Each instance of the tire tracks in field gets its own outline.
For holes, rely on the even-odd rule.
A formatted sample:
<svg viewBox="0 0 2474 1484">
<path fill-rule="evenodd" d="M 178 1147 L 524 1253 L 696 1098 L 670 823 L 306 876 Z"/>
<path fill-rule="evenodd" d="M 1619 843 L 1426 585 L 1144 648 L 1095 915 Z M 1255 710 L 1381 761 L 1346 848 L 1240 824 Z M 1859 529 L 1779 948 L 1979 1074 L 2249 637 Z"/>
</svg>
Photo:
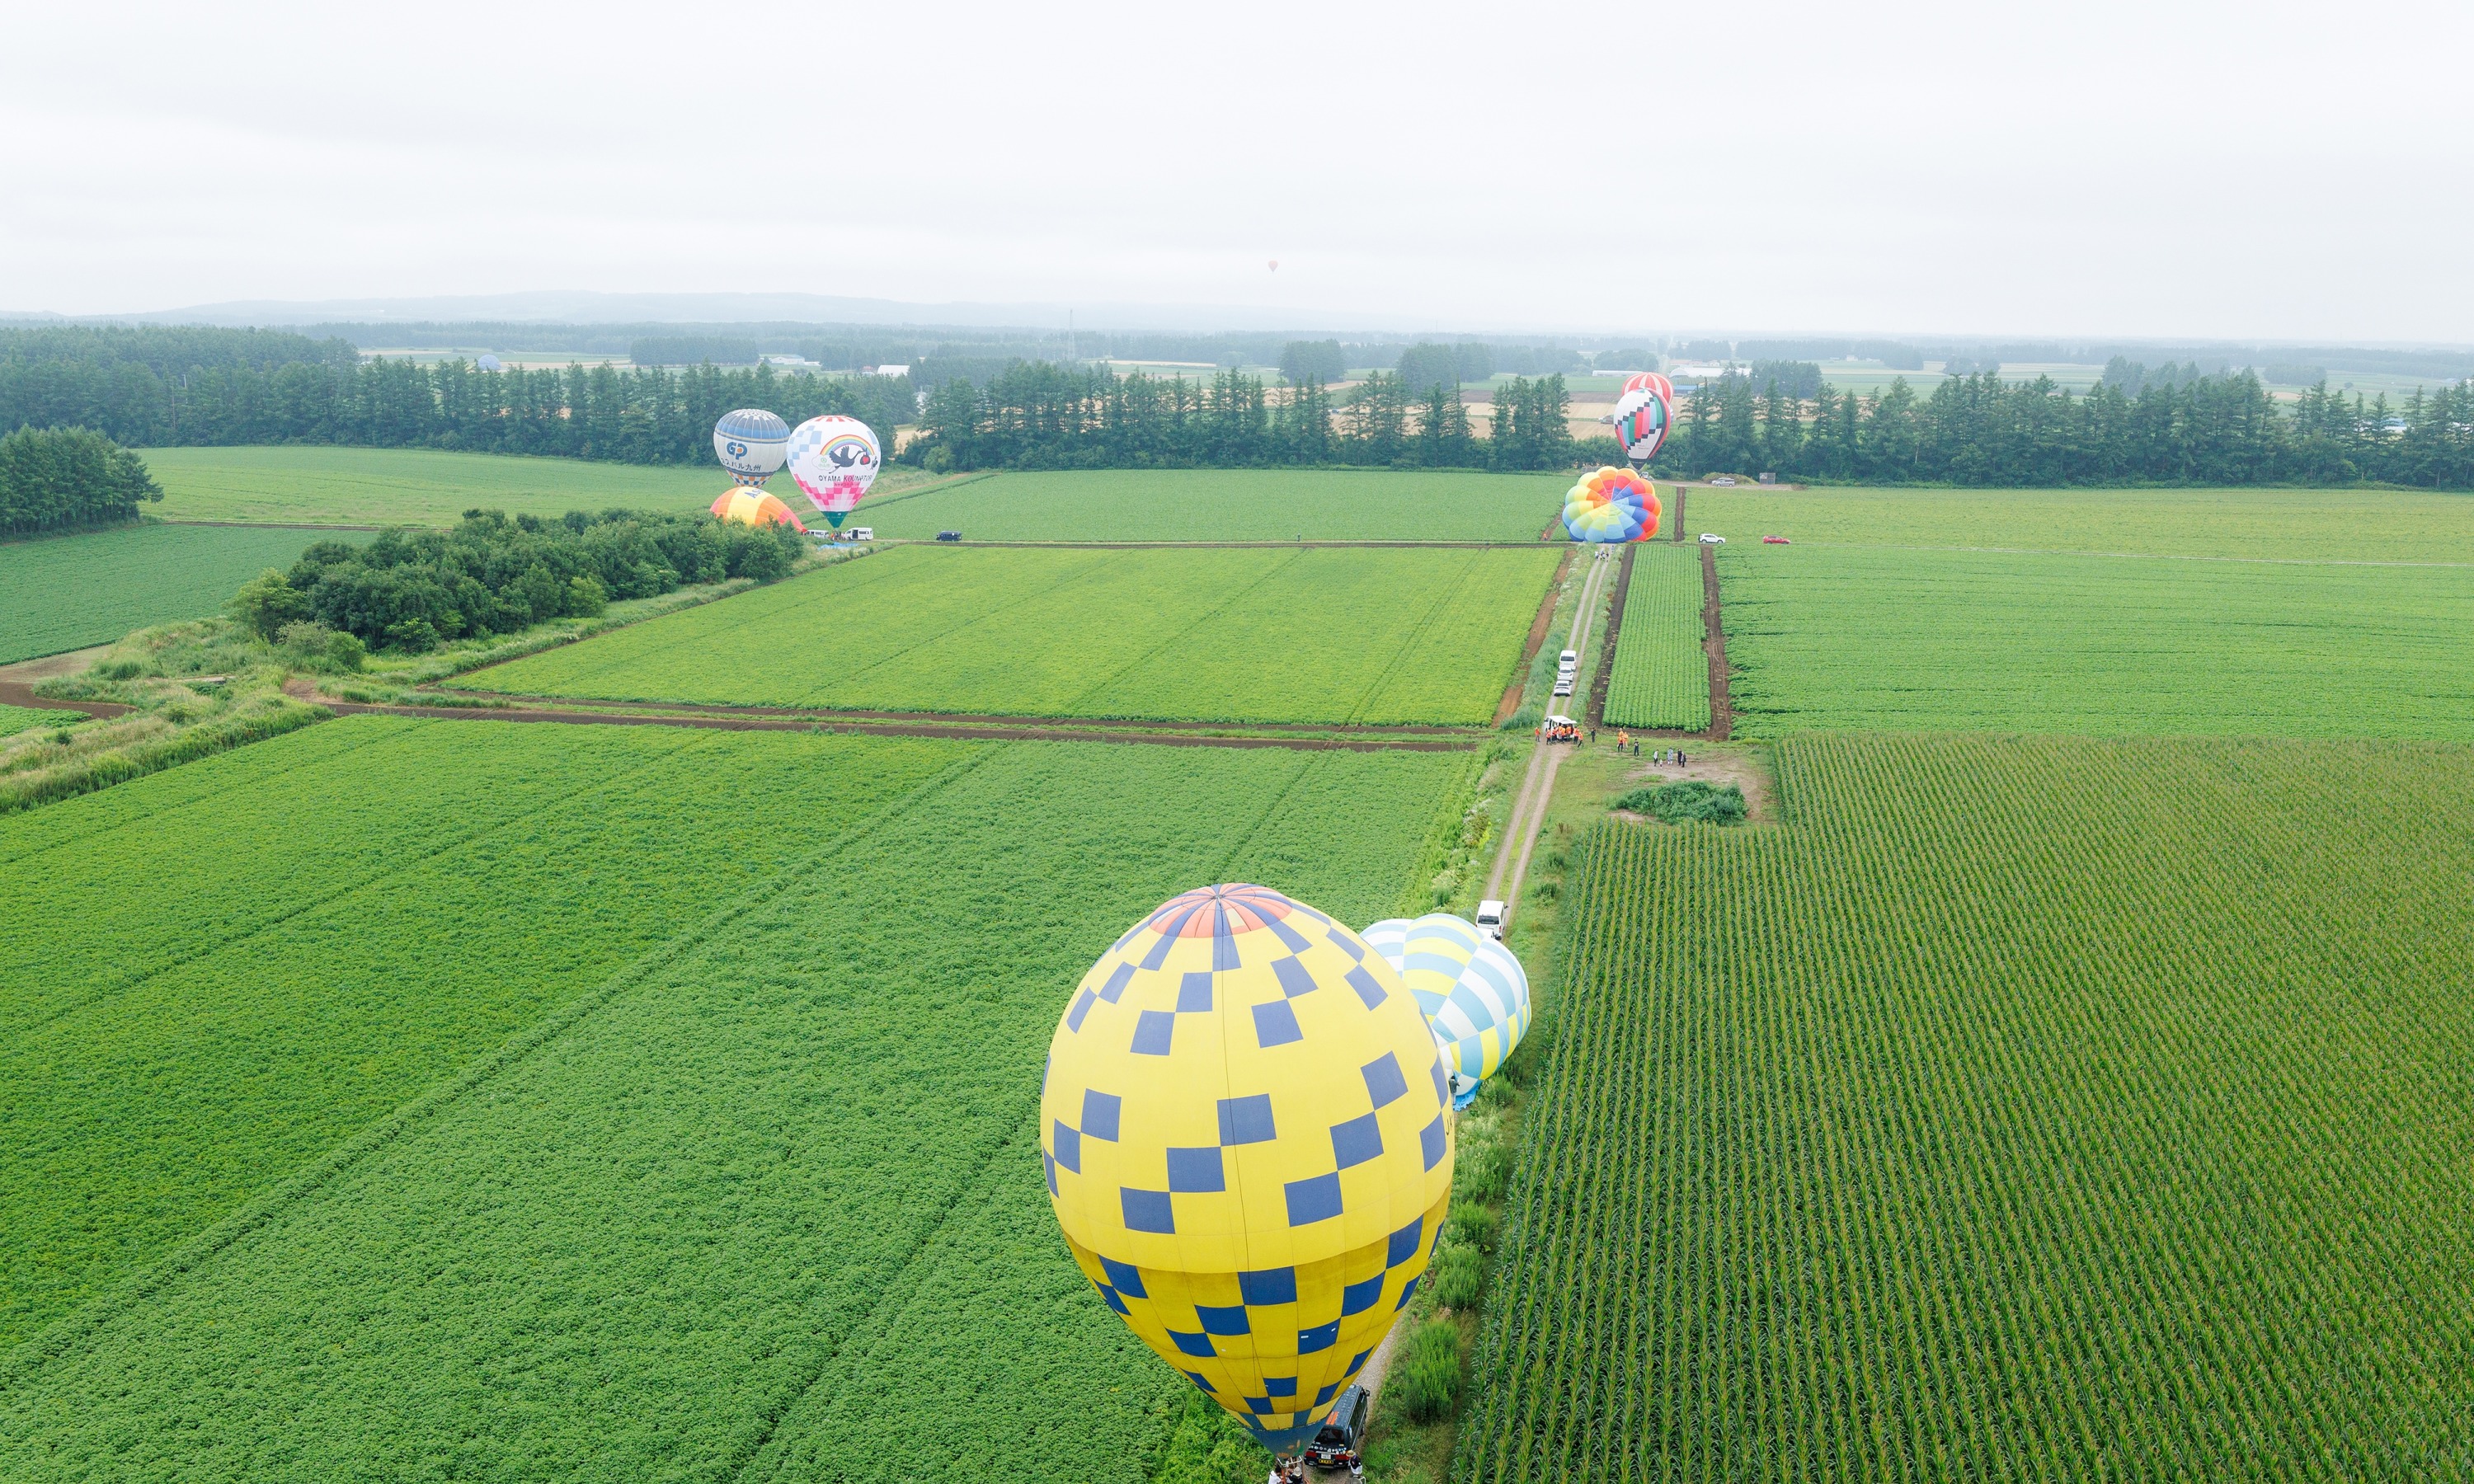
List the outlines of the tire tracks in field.
<svg viewBox="0 0 2474 1484">
<path fill-rule="evenodd" d="M 1145 666 L 1161 654 L 1173 648 L 1201 626 L 1217 618 L 1230 608 L 1300 560 L 1303 552 L 1295 552 L 1287 560 L 1270 564 L 1256 579 L 1225 597 L 1222 601 L 1184 624 L 1135 658 L 1079 694 L 1067 703 L 1067 707 L 1079 705 Z"/>
<path fill-rule="evenodd" d="M 707 745 L 706 739 L 695 738 L 619 772 L 597 775 L 570 790 L 554 795 L 530 807 L 446 838 L 416 854 L 393 857 L 388 863 L 322 893 L 313 895 L 242 930 L 158 962 L 127 978 L 91 989 L 88 993 L 60 1004 L 38 1017 L 10 1028 L 11 1039 L 19 1041 L 77 1013 L 131 992 L 199 961 L 245 945 L 270 931 L 397 875 L 594 793 Z"/>
<path fill-rule="evenodd" d="M 1450 584 L 1443 586 L 1414 625 L 1405 632 L 1388 662 L 1376 671 L 1346 716 L 1349 723 L 1358 723 L 1375 697 L 1398 676 L 1400 662 L 1425 632 L 1467 586 L 1479 560 L 1474 554 L 1466 560 Z"/>
<path fill-rule="evenodd" d="M 701 922 L 640 955 L 595 986 L 562 1004 L 454 1074 L 385 1113 L 333 1149 L 278 1181 L 275 1187 L 176 1248 L 172 1253 L 56 1321 L 0 1358 L 0 1401 L 107 1324 L 142 1304 L 184 1275 L 203 1266 L 357 1164 L 425 1124 L 573 1029 L 648 972 L 707 942 L 723 929 L 795 894 L 819 867 L 907 814 L 1010 749 L 988 745 L 953 763 L 883 810 L 864 818 L 813 852 L 781 868 L 758 891 L 746 892 Z"/>
</svg>

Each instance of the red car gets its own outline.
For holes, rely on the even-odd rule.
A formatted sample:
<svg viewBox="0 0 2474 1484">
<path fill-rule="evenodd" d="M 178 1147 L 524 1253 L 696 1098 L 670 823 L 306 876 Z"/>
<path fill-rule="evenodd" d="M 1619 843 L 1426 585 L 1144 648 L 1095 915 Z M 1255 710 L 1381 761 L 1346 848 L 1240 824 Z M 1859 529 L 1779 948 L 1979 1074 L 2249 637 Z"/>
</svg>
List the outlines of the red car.
<svg viewBox="0 0 2474 1484">
<path fill-rule="evenodd" d="M 1780 536 L 1765 536 L 1761 539 L 1764 544 L 1790 544 L 1789 539 Z"/>
</svg>

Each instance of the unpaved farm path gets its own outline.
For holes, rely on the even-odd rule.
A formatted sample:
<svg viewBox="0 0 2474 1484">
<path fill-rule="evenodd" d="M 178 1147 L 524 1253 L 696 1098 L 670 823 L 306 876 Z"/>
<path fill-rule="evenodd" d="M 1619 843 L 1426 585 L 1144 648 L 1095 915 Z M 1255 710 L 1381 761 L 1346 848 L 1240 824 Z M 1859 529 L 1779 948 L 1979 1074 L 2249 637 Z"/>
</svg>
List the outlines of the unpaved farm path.
<svg viewBox="0 0 2474 1484">
<path fill-rule="evenodd" d="M 1534 750 L 1484 896 L 1507 902 L 1509 911 L 1516 908 L 1519 891 L 1564 752 L 1561 746 L 1540 741 Z M 1578 652 L 1586 652 L 1597 596 L 1619 563 L 1602 557 L 1603 547 L 1592 551 L 1589 569 L 1577 595 L 1573 634 L 1566 646 Z"/>
</svg>

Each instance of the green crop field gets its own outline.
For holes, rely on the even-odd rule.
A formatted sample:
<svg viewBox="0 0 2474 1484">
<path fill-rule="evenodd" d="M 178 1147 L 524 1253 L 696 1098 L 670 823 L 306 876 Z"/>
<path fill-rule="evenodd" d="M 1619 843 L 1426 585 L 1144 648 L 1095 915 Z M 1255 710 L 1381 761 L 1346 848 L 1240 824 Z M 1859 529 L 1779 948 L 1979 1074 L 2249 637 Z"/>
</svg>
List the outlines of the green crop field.
<svg viewBox="0 0 2474 1484">
<path fill-rule="evenodd" d="M 1737 734 L 1769 737 L 1810 729 L 1973 730 L 2474 739 L 2474 566 L 2391 566 L 1813 547 L 1728 547 L 1718 555 Z"/>
<path fill-rule="evenodd" d="M 80 712 L 43 709 L 32 709 L 15 706 L 0 705 L 0 738 L 36 728 L 49 727 L 68 727 L 88 719 Z"/>
<path fill-rule="evenodd" d="M 1569 476 L 1494 474 L 1467 471 L 1278 470 L 1265 469 L 1005 473 L 905 496 L 871 496 L 853 520 L 871 525 L 880 538 L 930 538 L 941 530 L 959 529 L 968 539 L 1055 541 L 1290 540 L 1300 539 L 1532 542 L 1558 515 Z"/>
<path fill-rule="evenodd" d="M 183 527 L 145 524 L 0 545 L 0 663 L 107 643 L 144 626 L 216 613 L 241 584 L 269 566 L 287 566 L 315 536 L 301 531 Z"/>
<path fill-rule="evenodd" d="M 1769 491 L 1741 486 L 1734 490 L 1692 489 L 1686 492 L 1684 527 L 1691 533 L 1714 532 L 1737 546 L 1776 534 L 1804 544 L 2068 552 L 2195 558 L 2474 563 L 2474 495 L 2393 491 L 2309 490 L 1910 490 L 1848 488 Z"/>
<path fill-rule="evenodd" d="M 1698 547 L 1652 543 L 1637 546 L 1610 675 L 1603 720 L 1606 725 L 1702 731 L 1710 726 L 1710 671 L 1704 646 L 1704 583 Z"/>
<path fill-rule="evenodd" d="M 577 509 L 624 508 L 684 512 L 707 508 L 731 481 L 717 467 L 667 467 L 412 449 L 284 445 L 146 449 L 142 455 L 166 495 L 150 513 L 174 521 L 199 520 L 354 526 L 452 526 L 466 509 L 484 508 L 547 516 Z M 778 476 L 788 499 L 804 509 L 806 502 Z"/>
<path fill-rule="evenodd" d="M 0 1472 L 177 1478 L 800 1476 L 901 1448 L 907 1477 L 1135 1479 L 1179 1381 L 1118 1327 L 1075 1270 L 1045 1209 L 1034 1127 L 1041 1050 L 1074 977 L 1131 921 L 1175 891 L 1207 879 L 1262 879 L 1358 922 L 1393 912 L 1467 779 L 1472 755 L 982 743 L 351 718 L 0 823 L 0 996 L 11 1045 L 0 1070 L 0 1238 L 9 1304 L 0 1358 Z M 111 896 L 112 931 L 76 909 Z"/>
<path fill-rule="evenodd" d="M 1113 551 L 906 546 L 461 678 L 463 686 L 538 695 L 762 706 L 1264 722 L 1485 724 L 1516 668 L 1526 633 L 1560 555 L 1555 549 L 1166 549 Z"/>
<path fill-rule="evenodd" d="M 1783 828 L 1602 826 L 1580 845 L 1552 1038 L 1532 1101 L 1454 1478 L 1464 1480 L 2465 1479 L 2474 1464 L 2474 1227 L 2465 1217 L 2474 1121 L 2474 841 L 2473 750 L 2435 744 L 1826 737 L 1778 747 Z"/>
</svg>

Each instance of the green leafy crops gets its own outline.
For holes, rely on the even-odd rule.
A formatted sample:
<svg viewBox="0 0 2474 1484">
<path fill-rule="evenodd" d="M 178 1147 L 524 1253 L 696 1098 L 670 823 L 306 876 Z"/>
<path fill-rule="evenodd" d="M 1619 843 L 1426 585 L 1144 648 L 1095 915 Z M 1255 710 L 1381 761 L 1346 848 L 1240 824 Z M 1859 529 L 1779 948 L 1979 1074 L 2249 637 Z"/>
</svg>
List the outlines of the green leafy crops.
<svg viewBox="0 0 2474 1484">
<path fill-rule="evenodd" d="M 818 821 L 857 817 L 944 763 L 937 752 L 817 738 L 749 752 L 708 734 L 672 730 L 500 728 L 372 719 L 342 721 L 300 738 L 318 759 L 253 783 L 254 767 L 229 769 L 231 792 L 152 809 L 142 783 L 35 815 L 56 828 L 82 814 L 84 828 L 17 853 L 18 830 L 0 827 L 0 1099 L 13 1136 L 0 1143 L 0 1350 L 7 1347 L 561 1003 L 710 913 L 718 891 L 804 849 L 778 800 L 822 774 L 849 784 Z M 259 765 L 292 746 L 272 742 L 233 756 Z"/>
<path fill-rule="evenodd" d="M 1692 489 L 1686 495 L 1687 530 L 1717 532 L 1736 546 L 1775 534 L 1805 544 L 2045 551 L 2276 560 L 2366 560 L 2461 563 L 2474 562 L 2474 496 L 2422 491 L 2334 490 L 1927 490 L 1817 489 L 1797 491 Z"/>
<path fill-rule="evenodd" d="M 2466 641 L 2474 602 L 2474 568 L 1731 545 L 1718 558 L 1737 734 L 1768 737 L 1809 729 L 1975 729 L 2076 732 L 2474 738 L 2474 644 Z"/>
<path fill-rule="evenodd" d="M 1105 470 L 1046 473 L 1005 473 L 907 497 L 876 496 L 861 505 L 854 521 L 871 524 L 880 536 L 925 539 L 944 529 L 959 529 L 969 539 L 1039 541 L 1347 539 L 1532 541 L 1557 517 L 1569 476 L 1510 475 L 1463 471 L 1302 470 Z"/>
<path fill-rule="evenodd" d="M 705 510 L 732 482 L 718 467 L 658 467 L 418 449 L 382 449 L 295 445 L 145 449 L 143 456 L 166 494 L 158 513 L 170 519 L 375 526 L 404 524 L 443 528 L 454 525 L 468 509 L 482 508 L 546 516 L 615 507 L 684 513 Z"/>
<path fill-rule="evenodd" d="M 1078 551 L 915 547 L 898 549 L 462 678 L 473 688 L 571 697 L 817 707 L 1267 722 L 1482 724 L 1491 719 L 1558 557 L 1552 549 Z"/>
<path fill-rule="evenodd" d="M 0 663 L 107 643 L 143 626 L 214 614 L 241 583 L 270 566 L 288 565 L 313 538 L 313 532 L 148 525 L 0 544 Z"/>
<path fill-rule="evenodd" d="M 0 738 L 39 727 L 68 727 L 88 719 L 80 712 L 31 708 L 0 705 Z"/>
<path fill-rule="evenodd" d="M 1710 728 L 1710 667 L 1704 645 L 1704 586 L 1698 548 L 1648 542 L 1636 548 L 1609 683 L 1603 720 L 1606 725 L 1703 731 Z"/>
<path fill-rule="evenodd" d="M 2474 750 L 2434 744 L 1839 737 L 1788 740 L 1777 752 L 1787 827 L 1725 830 L 1601 826 L 1580 849 L 1553 1029 L 1517 1172 L 1455 1477 L 1466 1480 L 2439 1479 L 2474 1473 L 2474 1229 L 2464 1218 L 2474 1109 L 2474 802 L 2463 786 Z"/>
<path fill-rule="evenodd" d="M 804 1476 L 881 1472 L 897 1447 L 904 1477 L 1136 1479 L 1181 1381 L 1136 1344 L 1076 1274 L 1044 1205 L 1033 1127 L 1042 1053 L 1072 980 L 1129 922 L 1177 889 L 1212 879 L 1265 879 L 1354 922 L 1390 912 L 1467 771 L 1467 755 L 925 741 L 353 719 L 29 817 L 34 827 L 84 809 L 86 828 L 0 828 L 9 892 L 63 901 L 112 865 L 138 883 L 206 853 L 264 860 L 262 874 L 219 864 L 127 941 L 198 940 L 204 953 L 88 1006 L 73 988 L 109 965 L 62 970 L 44 1029 L 125 1004 L 109 1026 L 48 1042 L 54 1095 L 20 1062 L 9 1129 L 95 1128 L 52 1156 L 65 1182 L 3 1178 L 12 1262 L 39 1266 L 124 1191 L 180 1202 L 193 1181 L 226 1197 L 173 1223 L 147 1209 L 105 1225 L 116 1247 L 86 1270 L 156 1274 L 90 1300 L 0 1366 L 0 1477 L 42 1472 L 152 1478 Z M 305 823 L 354 808 L 329 860 Z M 235 1211 L 167 1262 L 163 1244 Z M 439 749 L 417 776 L 403 750 Z"/>
</svg>

